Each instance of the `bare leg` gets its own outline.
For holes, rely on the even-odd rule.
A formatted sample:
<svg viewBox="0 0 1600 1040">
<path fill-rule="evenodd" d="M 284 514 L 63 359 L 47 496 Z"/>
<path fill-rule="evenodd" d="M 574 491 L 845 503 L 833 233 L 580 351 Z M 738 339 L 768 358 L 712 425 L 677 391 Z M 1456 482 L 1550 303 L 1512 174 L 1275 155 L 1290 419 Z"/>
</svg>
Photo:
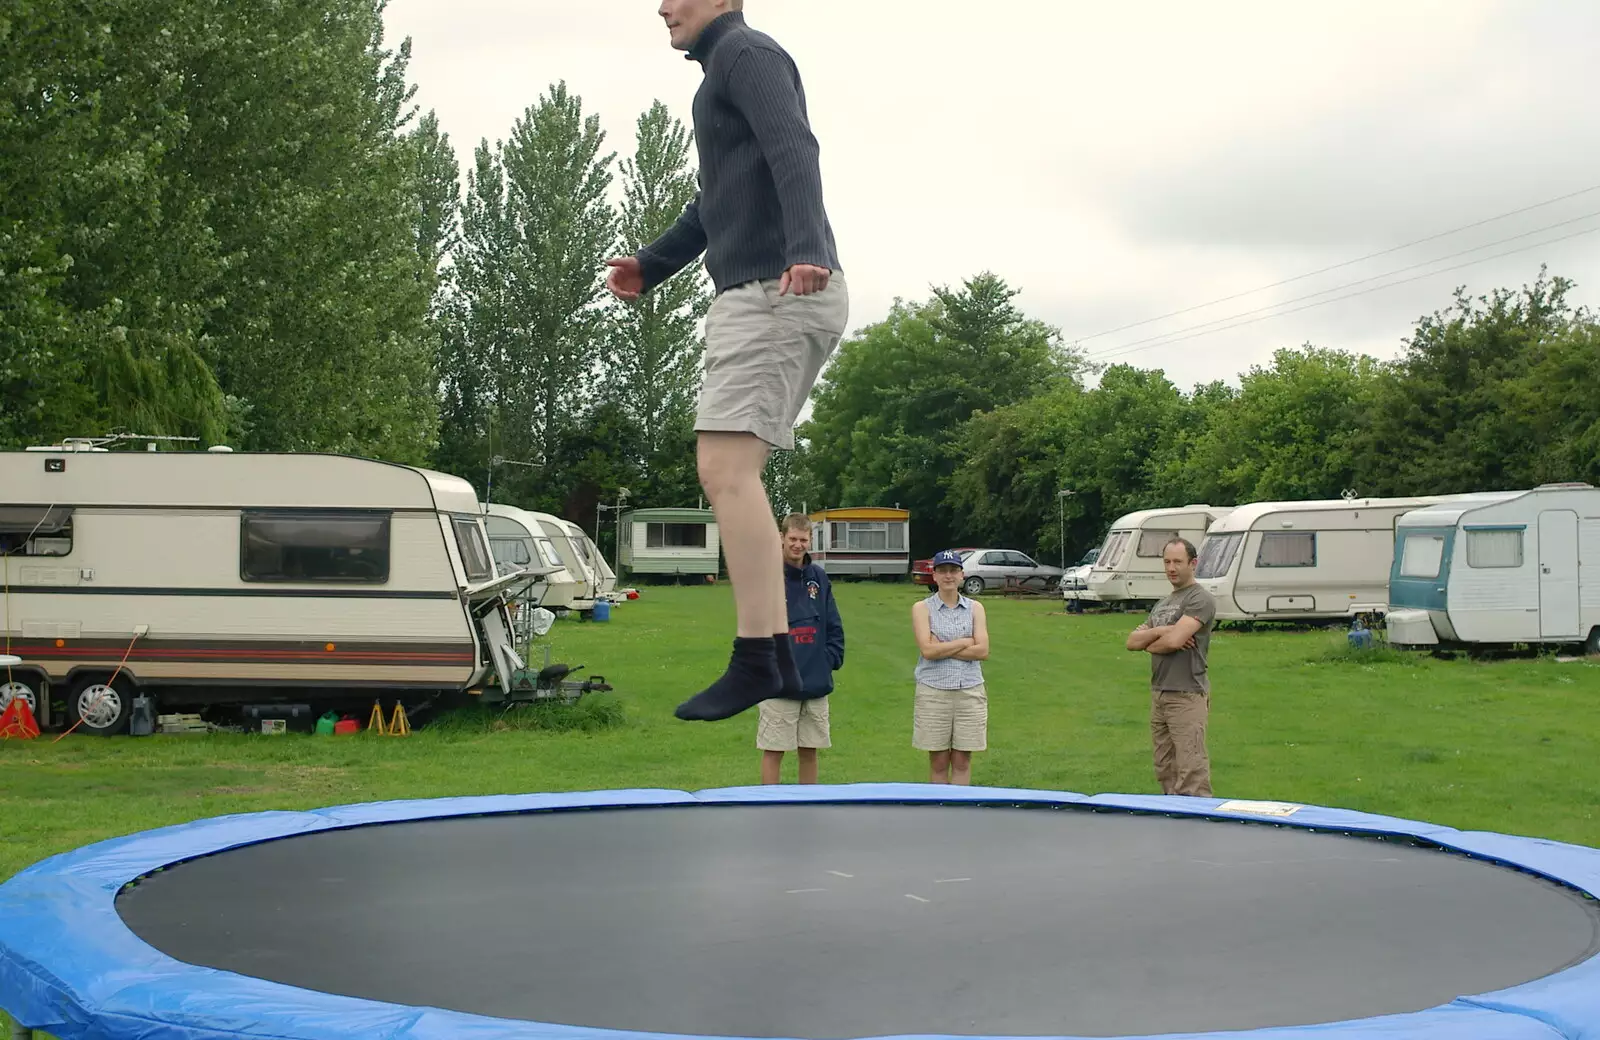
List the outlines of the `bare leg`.
<svg viewBox="0 0 1600 1040">
<path fill-rule="evenodd" d="M 769 637 L 789 629 L 783 586 L 782 543 L 761 475 L 772 449 L 753 434 L 701 432 L 698 443 L 699 476 L 715 516 L 736 600 L 737 634 L 741 637 Z"/>
<path fill-rule="evenodd" d="M 735 597 L 738 631 L 727 672 L 703 691 L 678 706 L 675 714 L 681 719 L 707 721 L 727 719 L 783 692 L 784 681 L 774 636 L 788 631 L 780 534 L 761 477 L 771 447 L 752 434 L 703 432 L 699 436 L 699 476 L 715 515 Z"/>
<path fill-rule="evenodd" d="M 784 752 L 765 750 L 763 754 L 761 766 L 761 783 L 765 785 L 774 785 L 780 782 L 781 769 Z"/>
<path fill-rule="evenodd" d="M 818 749 L 801 747 L 797 750 L 798 766 L 798 783 L 803 784 L 816 784 L 818 776 Z"/>
<path fill-rule="evenodd" d="M 958 785 L 971 785 L 971 752 L 967 751 L 954 750 L 950 754 L 952 776 L 951 783 Z"/>
<path fill-rule="evenodd" d="M 951 751 L 941 751 L 929 752 L 930 768 L 930 783 L 939 784 L 949 784 L 949 775 L 951 756 Z"/>
</svg>

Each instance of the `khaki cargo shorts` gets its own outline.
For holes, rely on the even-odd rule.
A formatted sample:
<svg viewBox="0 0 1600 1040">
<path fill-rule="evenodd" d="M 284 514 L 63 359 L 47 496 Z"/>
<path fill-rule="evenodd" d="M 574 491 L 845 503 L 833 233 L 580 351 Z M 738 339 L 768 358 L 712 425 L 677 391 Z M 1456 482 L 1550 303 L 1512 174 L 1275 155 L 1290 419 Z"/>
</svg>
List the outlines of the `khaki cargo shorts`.
<svg viewBox="0 0 1600 1040">
<path fill-rule="evenodd" d="M 824 365 L 841 340 L 848 321 L 848 292 L 842 272 L 833 271 L 825 290 L 803 296 L 779 295 L 780 279 L 754 281 L 730 288 L 717 296 L 707 314 L 705 326 L 704 377 L 697 408 L 696 431 L 751 433 L 777 449 L 794 449 L 794 425 Z"/>
<path fill-rule="evenodd" d="M 802 700 L 774 698 L 759 702 L 758 713 L 757 746 L 759 750 L 785 752 L 805 748 L 831 748 L 828 697 Z"/>
<path fill-rule="evenodd" d="M 913 745 L 916 749 L 930 752 L 951 750 L 970 751 L 986 751 L 987 719 L 987 698 L 985 685 L 957 690 L 943 690 L 918 682 L 914 698 Z"/>
</svg>

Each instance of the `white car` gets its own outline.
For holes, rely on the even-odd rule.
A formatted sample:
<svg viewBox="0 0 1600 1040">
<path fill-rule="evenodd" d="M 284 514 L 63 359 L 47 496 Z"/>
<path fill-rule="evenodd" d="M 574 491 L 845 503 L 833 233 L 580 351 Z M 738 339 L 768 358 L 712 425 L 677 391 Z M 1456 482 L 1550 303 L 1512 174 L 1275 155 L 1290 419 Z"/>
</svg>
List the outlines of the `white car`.
<svg viewBox="0 0 1600 1040">
<path fill-rule="evenodd" d="M 1071 567 L 1064 572 L 1060 585 L 1064 599 L 1074 599 L 1073 593 L 1083 590 L 1087 584 L 1087 580 L 1100 551 L 1098 547 L 1091 550 Z"/>
<path fill-rule="evenodd" d="M 968 596 L 977 596 L 989 589 L 1021 588 L 1039 591 L 1047 591 L 1055 588 L 1061 579 L 1063 572 L 1061 568 L 1039 563 L 1027 555 L 1014 549 L 980 548 L 963 551 L 964 573 L 962 592 Z"/>
</svg>

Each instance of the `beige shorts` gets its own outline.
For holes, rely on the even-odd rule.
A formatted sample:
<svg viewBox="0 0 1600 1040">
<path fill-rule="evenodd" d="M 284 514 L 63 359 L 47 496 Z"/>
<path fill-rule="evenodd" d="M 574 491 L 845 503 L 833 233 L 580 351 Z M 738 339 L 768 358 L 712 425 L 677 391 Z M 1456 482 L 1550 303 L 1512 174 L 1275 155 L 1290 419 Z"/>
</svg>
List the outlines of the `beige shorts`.
<svg viewBox="0 0 1600 1040">
<path fill-rule="evenodd" d="M 706 315 L 703 384 L 697 404 L 696 431 L 752 433 L 775 448 L 790 450 L 794 445 L 793 427 L 823 367 L 840 342 L 848 322 L 848 292 L 842 272 L 834 271 L 825 290 L 803 296 L 779 295 L 780 279 L 751 282 L 731 288 L 717 296 Z"/>
<path fill-rule="evenodd" d="M 962 690 L 942 690 L 918 683 L 916 687 L 914 706 L 913 747 L 925 751 L 986 751 L 987 719 L 987 704 L 986 687 L 982 685 Z"/>
<path fill-rule="evenodd" d="M 785 752 L 805 748 L 831 748 L 828 697 L 802 700 L 772 698 L 761 702 L 758 707 L 757 747 L 761 750 Z"/>
</svg>

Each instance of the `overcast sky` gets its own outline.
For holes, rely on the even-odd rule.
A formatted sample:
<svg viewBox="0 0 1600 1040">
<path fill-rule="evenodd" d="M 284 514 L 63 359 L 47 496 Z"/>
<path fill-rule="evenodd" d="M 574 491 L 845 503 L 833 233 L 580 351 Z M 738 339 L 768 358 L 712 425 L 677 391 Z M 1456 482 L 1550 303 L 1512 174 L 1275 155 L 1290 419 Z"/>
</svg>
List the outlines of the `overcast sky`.
<svg viewBox="0 0 1600 1040">
<path fill-rule="evenodd" d="M 1541 262 L 1578 283 L 1574 299 L 1600 310 L 1600 3 L 1593 0 L 1164 0 L 746 0 L 746 20 L 777 38 L 799 62 L 822 155 L 826 200 L 851 288 L 853 327 L 881 320 L 894 298 L 924 299 L 930 289 L 990 268 L 1021 290 L 1020 305 L 1102 359 L 1161 369 L 1182 386 L 1236 376 L 1280 347 L 1306 342 L 1393 357 L 1417 316 L 1445 307 L 1459 283 L 1475 294 L 1532 281 Z M 635 0 L 389 0 L 389 42 L 411 36 L 419 105 L 436 110 L 466 169 L 479 140 L 498 140 L 553 81 L 564 80 L 601 119 L 612 151 L 631 152 L 637 115 L 659 98 L 687 123 L 700 70 L 671 50 L 654 2 Z M 1586 190 L 1593 191 L 1262 292 L 1261 287 Z M 1317 303 L 1423 274 L 1418 280 L 1204 336 L 1183 331 Z M 1249 295 L 1096 338 L 1095 334 L 1242 293 Z M 1448 272 L 1440 270 L 1512 250 L 1522 251 Z M 1142 342 L 1161 335 L 1190 337 L 1169 345 Z"/>
</svg>

